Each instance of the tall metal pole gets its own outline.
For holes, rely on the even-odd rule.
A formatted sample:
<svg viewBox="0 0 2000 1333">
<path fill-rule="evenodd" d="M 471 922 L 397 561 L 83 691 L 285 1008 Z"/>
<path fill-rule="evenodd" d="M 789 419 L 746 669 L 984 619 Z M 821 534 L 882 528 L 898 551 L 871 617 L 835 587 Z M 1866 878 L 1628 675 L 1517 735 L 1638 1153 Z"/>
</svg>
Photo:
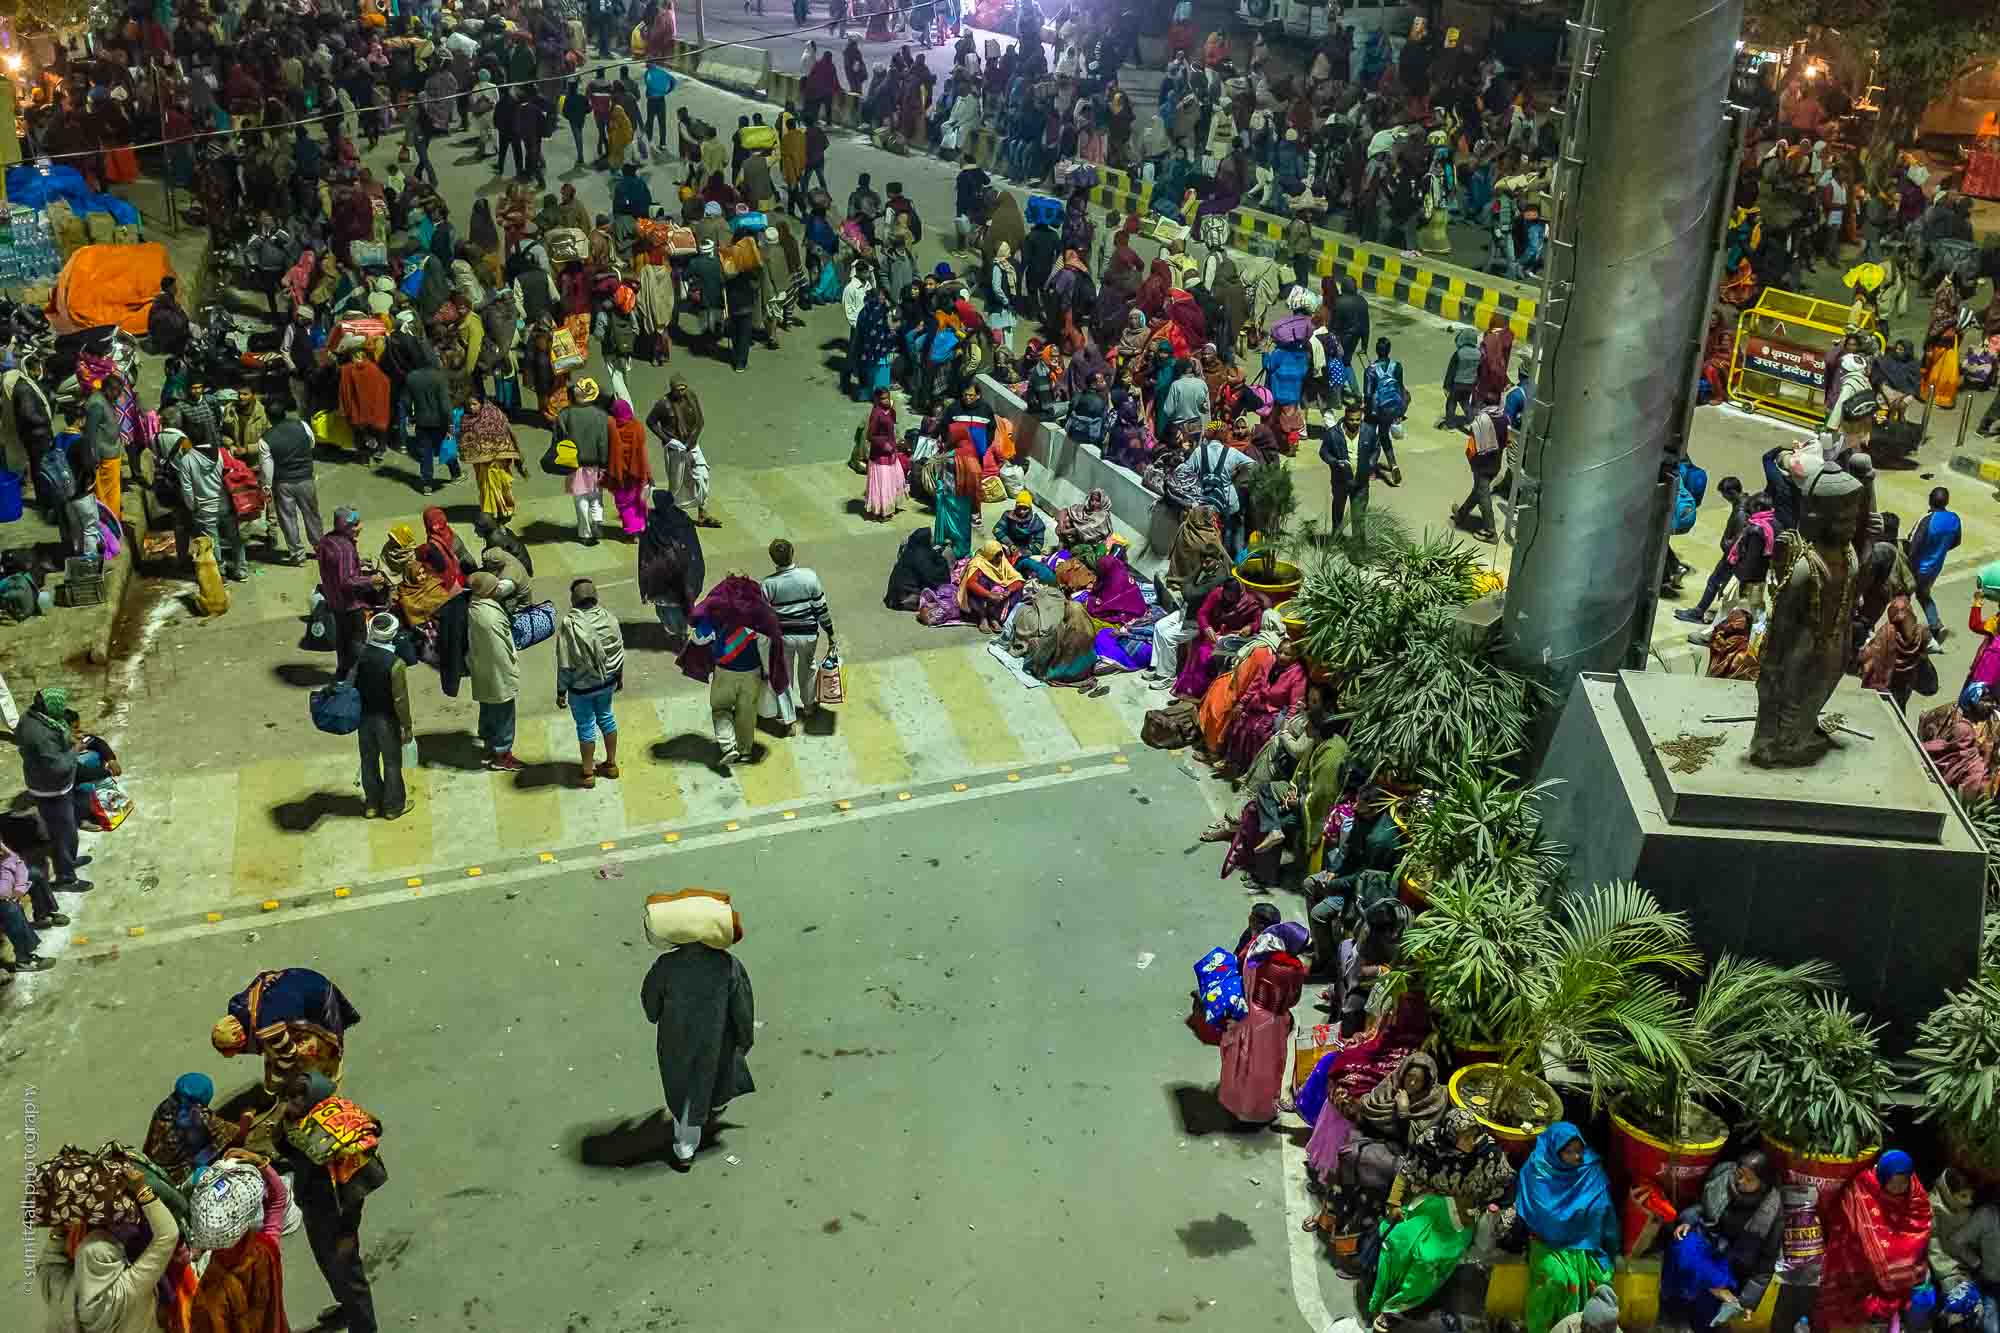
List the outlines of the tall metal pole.
<svg viewBox="0 0 2000 1333">
<path fill-rule="evenodd" d="M 694 0 L 695 8 L 696 37 L 698 47 L 707 47 L 707 37 L 705 23 L 705 0 Z"/>
<path fill-rule="evenodd" d="M 1684 447 L 1687 400 L 1694 390 L 1684 353 L 1700 338 L 1712 301 L 1711 260 L 1726 194 L 1732 132 L 1725 105 L 1744 0 L 1586 0 L 1577 30 L 1577 57 L 1563 111 L 1565 123 L 1536 347 L 1537 398 L 1522 447 L 1516 491 L 1516 539 L 1504 614 L 1504 654 L 1564 694 L 1577 672 L 1617 668 L 1643 622 L 1648 581 L 1657 581 L 1658 542 L 1667 521 L 1660 466 Z"/>
</svg>

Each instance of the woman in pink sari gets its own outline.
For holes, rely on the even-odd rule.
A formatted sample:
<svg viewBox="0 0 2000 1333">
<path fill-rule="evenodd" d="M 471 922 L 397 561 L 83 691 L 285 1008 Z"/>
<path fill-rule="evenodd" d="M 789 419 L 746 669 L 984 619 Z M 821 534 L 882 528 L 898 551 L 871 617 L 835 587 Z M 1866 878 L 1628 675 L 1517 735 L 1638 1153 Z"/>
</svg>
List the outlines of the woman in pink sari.
<svg viewBox="0 0 2000 1333">
<path fill-rule="evenodd" d="M 1354 1123 L 1346 1108 L 1357 1108 L 1364 1097 L 1397 1069 L 1404 1059 L 1421 1045 L 1430 1030 L 1429 1010 L 1420 999 L 1405 998 L 1391 1014 L 1372 1017 L 1367 1028 L 1341 1048 L 1324 1055 L 1295 1098 L 1297 1112 L 1314 1126 L 1308 1145 L 1308 1162 L 1315 1176 L 1323 1180 L 1331 1174 L 1340 1151 L 1352 1133 Z"/>
<path fill-rule="evenodd" d="M 865 512 L 870 519 L 885 522 L 894 517 L 907 490 L 905 474 L 897 444 L 897 418 L 888 388 L 875 390 L 872 409 L 866 426 L 866 438 L 868 454 Z"/>
<path fill-rule="evenodd" d="M 1275 1121 L 1291 1055 L 1293 1020 L 1291 1011 L 1301 997 L 1306 967 L 1292 951 L 1276 947 L 1260 952 L 1259 944 L 1272 935 L 1268 932 L 1250 944 L 1245 960 L 1243 985 L 1250 1012 L 1227 1027 L 1220 1044 L 1221 1076 L 1217 1099 L 1241 1123 L 1261 1126 Z"/>
<path fill-rule="evenodd" d="M 1144 617 L 1148 608 L 1123 556 L 1115 548 L 1099 559 L 1096 568 L 1096 582 L 1088 598 L 1086 609 L 1091 618 L 1101 626 L 1119 626 L 1132 623 Z"/>
<path fill-rule="evenodd" d="M 1197 633 L 1195 641 L 1184 654 L 1171 692 L 1177 696 L 1194 699 L 1202 698 L 1216 673 L 1214 661 L 1216 643 L 1222 636 L 1247 634 L 1256 628 L 1264 609 L 1263 601 L 1232 578 L 1227 580 L 1207 596 L 1196 613 Z"/>
<path fill-rule="evenodd" d="M 1298 706 L 1305 696 L 1307 674 L 1296 639 L 1285 638 L 1267 669 L 1242 688 L 1224 732 L 1220 758 L 1235 773 L 1247 770 L 1286 712 Z"/>
</svg>

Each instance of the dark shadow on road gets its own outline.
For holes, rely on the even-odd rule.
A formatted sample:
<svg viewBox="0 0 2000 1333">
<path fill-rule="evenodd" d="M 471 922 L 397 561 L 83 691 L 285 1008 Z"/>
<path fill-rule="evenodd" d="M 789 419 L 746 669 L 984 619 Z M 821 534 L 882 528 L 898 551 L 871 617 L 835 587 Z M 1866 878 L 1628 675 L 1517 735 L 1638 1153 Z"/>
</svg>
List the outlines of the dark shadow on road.
<svg viewBox="0 0 2000 1333">
<path fill-rule="evenodd" d="M 1191 1136 L 1203 1136 L 1213 1133 L 1237 1133 L 1249 1131 L 1218 1101 L 1215 1089 L 1207 1086 L 1181 1083 L 1168 1085 L 1166 1091 L 1179 1117 L 1183 1132 Z"/>
<path fill-rule="evenodd" d="M 673 1126 L 663 1110 L 654 1110 L 640 1117 L 607 1122 L 596 1122 L 582 1127 L 579 1144 L 579 1160 L 586 1166 L 624 1168 L 670 1162 Z"/>
<path fill-rule="evenodd" d="M 531 548 L 542 544 L 573 540 L 575 536 L 575 527 L 555 523 L 544 519 L 535 519 L 517 532 L 522 541 Z"/>
<path fill-rule="evenodd" d="M 574 766 L 567 762 L 550 761 L 527 764 L 515 776 L 515 787 L 520 790 L 535 790 L 543 788 L 565 785 Z"/>
<path fill-rule="evenodd" d="M 636 650 L 674 651 L 676 646 L 672 643 L 666 630 L 655 618 L 643 620 L 619 622 L 625 648 L 628 652 Z"/>
<path fill-rule="evenodd" d="M 310 832 L 322 818 L 345 818 L 360 819 L 364 806 L 360 793 L 339 793 L 319 791 L 295 801 L 282 802 L 270 808 L 271 821 L 280 829 L 290 832 Z"/>
<path fill-rule="evenodd" d="M 481 769 L 485 751 L 476 737 L 463 732 L 421 734 L 417 738 L 419 761 L 421 765 L 473 770 Z"/>
<path fill-rule="evenodd" d="M 303 663 L 283 663 L 273 667 L 273 674 L 284 684 L 298 688 L 314 688 L 331 682 L 335 677 L 332 668 Z"/>
</svg>

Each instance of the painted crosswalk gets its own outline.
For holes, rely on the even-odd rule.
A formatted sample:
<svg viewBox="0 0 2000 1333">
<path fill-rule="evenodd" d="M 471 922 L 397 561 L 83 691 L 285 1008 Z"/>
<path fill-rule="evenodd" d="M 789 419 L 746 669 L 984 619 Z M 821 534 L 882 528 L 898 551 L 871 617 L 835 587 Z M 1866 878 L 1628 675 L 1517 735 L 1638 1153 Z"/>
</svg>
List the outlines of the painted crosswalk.
<svg viewBox="0 0 2000 1333">
<path fill-rule="evenodd" d="M 485 861 L 782 811 L 828 809 L 836 802 L 1008 768 L 1082 761 L 1134 743 L 1143 713 L 1163 699 L 1135 678 L 1115 678 L 1101 694 L 1023 686 L 976 641 L 966 637 L 937 648 L 852 665 L 846 701 L 794 737 L 760 733 L 761 760 L 724 773 L 716 769 L 706 690 L 690 682 L 670 694 L 618 698 L 621 776 L 586 790 L 574 784 L 575 737 L 567 713 L 523 717 L 515 751 L 529 769 L 509 775 L 472 767 L 462 737 L 418 732 L 425 764 L 406 773 L 412 806 L 399 821 L 362 820 L 356 754 L 341 744 L 304 757 L 272 757 L 222 774 L 136 774 L 127 784 L 147 824 L 145 839 L 107 838 L 100 842 L 100 877 L 154 883 L 141 905 L 120 912 L 168 922 L 357 883 L 477 866 Z"/>
</svg>

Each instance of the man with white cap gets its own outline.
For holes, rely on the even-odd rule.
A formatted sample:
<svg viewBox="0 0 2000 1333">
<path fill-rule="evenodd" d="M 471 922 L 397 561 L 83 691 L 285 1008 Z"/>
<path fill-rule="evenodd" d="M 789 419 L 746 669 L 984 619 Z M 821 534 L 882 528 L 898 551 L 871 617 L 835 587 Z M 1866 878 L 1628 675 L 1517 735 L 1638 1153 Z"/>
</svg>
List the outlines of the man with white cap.
<svg viewBox="0 0 2000 1333">
<path fill-rule="evenodd" d="M 361 718 L 357 733 L 364 798 L 363 818 L 381 817 L 392 821 L 404 815 L 408 804 L 402 769 L 403 747 L 414 740 L 405 662 L 395 649 L 400 623 L 395 615 L 383 611 L 369 620 L 366 644 L 355 667 L 353 682 L 361 698 Z"/>
</svg>

